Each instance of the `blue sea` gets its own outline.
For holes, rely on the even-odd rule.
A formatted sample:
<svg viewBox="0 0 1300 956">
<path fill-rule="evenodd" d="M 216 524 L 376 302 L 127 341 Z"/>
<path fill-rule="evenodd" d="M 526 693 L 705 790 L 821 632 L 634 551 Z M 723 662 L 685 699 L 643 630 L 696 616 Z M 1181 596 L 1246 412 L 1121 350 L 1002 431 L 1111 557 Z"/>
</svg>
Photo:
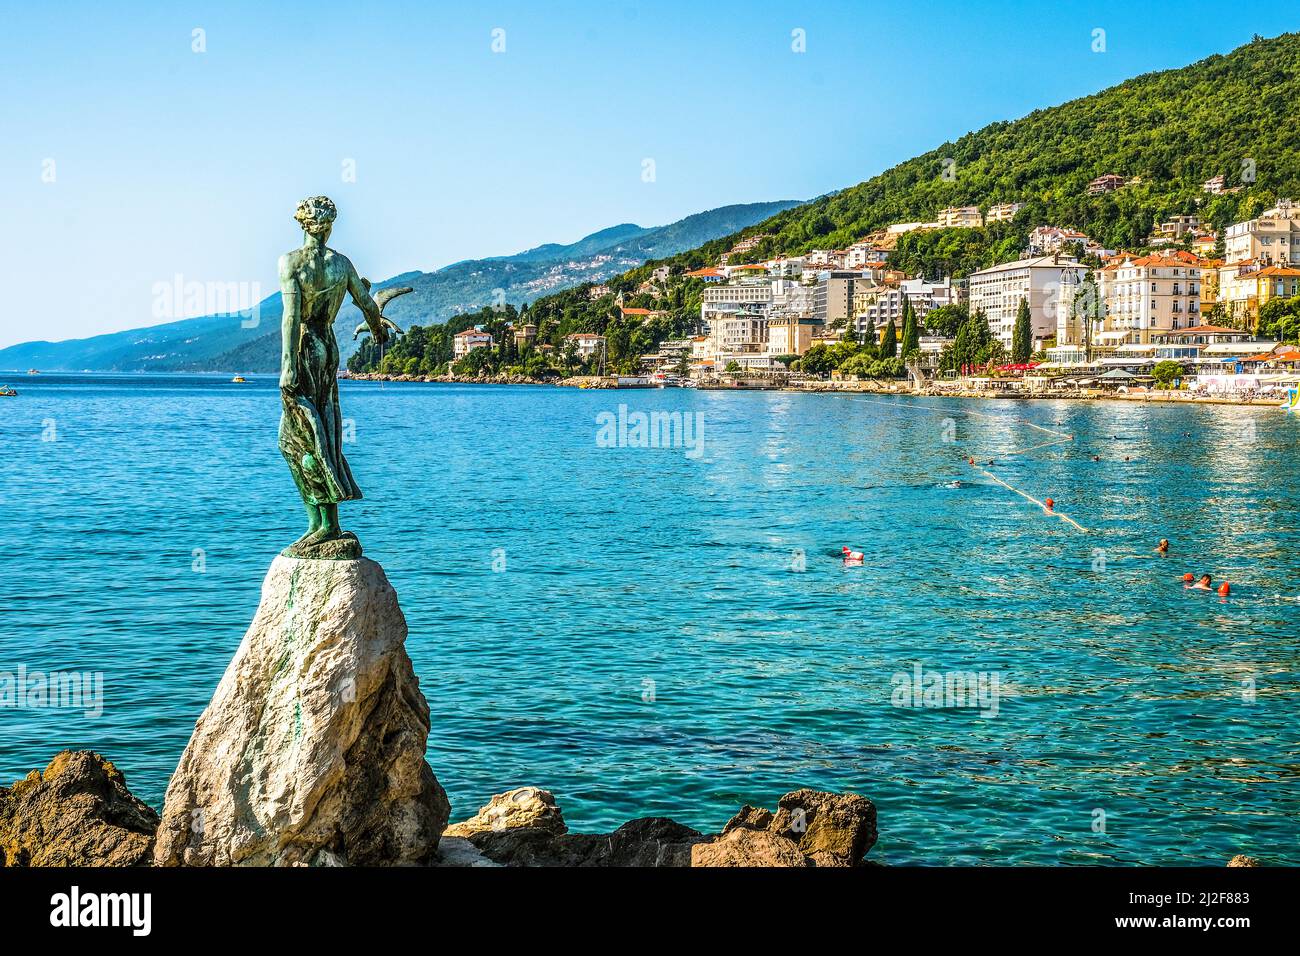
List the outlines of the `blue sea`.
<svg viewBox="0 0 1300 956">
<path fill-rule="evenodd" d="M 411 631 L 407 644 L 433 715 L 427 758 L 463 820 L 495 793 L 526 784 L 553 790 L 573 831 L 604 831 L 637 816 L 659 815 L 715 831 L 744 803 L 772 807 L 780 793 L 802 787 L 862 793 L 878 805 L 880 840 L 870 856 L 888 864 L 1222 864 L 1237 853 L 1298 865 L 1300 805 L 1300 494 L 1296 463 L 1300 419 L 1272 408 L 920 399 L 841 395 L 677 390 L 584 391 L 558 388 L 343 382 L 342 405 L 355 430 L 346 452 L 367 499 L 342 506 L 343 518 L 396 586 Z M 65 747 L 97 749 L 122 769 L 132 790 L 156 807 L 190 733 L 252 617 L 268 564 L 306 525 L 275 439 L 280 406 L 274 378 L 49 374 L 11 379 L 21 395 L 0 400 L 0 670 L 102 672 L 103 714 L 57 707 L 0 709 L 0 781 L 18 779 Z M 698 428 L 698 447 L 638 447 L 635 431 L 609 442 L 599 431 L 622 407 L 625 423 L 639 412 L 680 412 Z M 919 669 L 924 676 L 973 673 L 998 690 L 996 707 L 928 706 L 899 692 Z M 1186 571 L 1232 582 L 1230 597 L 1184 589 Z M 1018 492 L 1046 499 L 1086 531 L 1050 515 Z M 865 552 L 861 565 L 841 560 L 844 545 Z M 1006 488 L 966 462 L 988 461 Z M 1152 553 L 1161 536 L 1173 543 L 1168 558 Z"/>
</svg>

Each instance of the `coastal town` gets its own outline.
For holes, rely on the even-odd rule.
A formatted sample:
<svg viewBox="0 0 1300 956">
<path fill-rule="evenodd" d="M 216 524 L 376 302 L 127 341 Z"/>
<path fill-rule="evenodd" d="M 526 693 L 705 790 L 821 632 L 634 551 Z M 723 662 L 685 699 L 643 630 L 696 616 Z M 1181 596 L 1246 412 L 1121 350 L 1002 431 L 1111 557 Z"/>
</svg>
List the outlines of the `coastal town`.
<svg viewBox="0 0 1300 956">
<path fill-rule="evenodd" d="M 661 293 L 670 281 L 699 280 L 698 334 L 663 340 L 627 375 L 606 368 L 607 336 L 589 332 L 567 335 L 562 348 L 590 374 L 574 376 L 571 383 L 593 387 L 856 387 L 1011 394 L 1108 392 L 1123 395 L 1163 392 L 1245 399 L 1285 392 L 1300 380 L 1300 350 L 1264 333 L 1260 320 L 1271 304 L 1300 295 L 1300 204 L 1284 199 L 1255 217 L 1216 233 L 1193 214 L 1171 216 L 1135 251 L 1105 248 L 1080 230 L 1046 225 L 1028 227 L 1028 244 L 1017 259 L 977 270 L 964 277 L 911 275 L 890 266 L 890 256 L 901 237 L 919 231 L 977 229 L 1015 220 L 1024 203 L 941 208 L 934 221 L 895 223 L 847 246 L 752 262 L 746 256 L 766 238 L 761 232 L 744 237 L 710 265 L 677 273 L 668 265 L 657 266 L 636 291 L 640 295 Z M 952 361 L 960 323 L 971 316 L 986 324 L 989 347 L 981 363 Z M 454 359 L 495 344 L 490 332 L 479 326 L 454 335 Z M 1123 189 L 1134 182 L 1110 173 L 1089 183 L 1090 196 Z M 621 292 L 614 302 L 622 318 L 656 319 L 666 312 L 626 305 Z M 538 330 L 525 319 L 509 328 L 518 348 L 527 348 Z M 869 347 L 872 362 L 834 361 L 860 347 Z M 1207 195 L 1230 191 L 1220 175 L 1202 184 Z M 585 293 L 592 300 L 614 295 L 606 285 L 591 285 Z"/>
</svg>

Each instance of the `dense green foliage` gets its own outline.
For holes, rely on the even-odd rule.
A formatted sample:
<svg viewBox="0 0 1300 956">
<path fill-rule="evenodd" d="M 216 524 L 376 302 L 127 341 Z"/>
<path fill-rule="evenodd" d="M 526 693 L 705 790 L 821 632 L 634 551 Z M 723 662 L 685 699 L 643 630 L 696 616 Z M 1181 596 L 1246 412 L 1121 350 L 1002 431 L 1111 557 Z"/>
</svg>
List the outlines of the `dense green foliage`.
<svg viewBox="0 0 1300 956">
<path fill-rule="evenodd" d="M 1260 307 L 1258 334 L 1264 338 L 1294 343 L 1300 341 L 1300 295 L 1288 299 L 1274 298 Z"/>
<path fill-rule="evenodd" d="M 623 315 L 612 294 L 590 302 L 588 295 L 589 285 L 550 296 L 518 311 L 512 304 L 457 316 L 442 325 L 414 326 L 384 349 L 383 355 L 368 336 L 347 364 L 350 371 L 381 371 L 387 374 L 430 375 L 451 372 L 462 375 L 506 373 L 539 377 L 554 375 L 593 374 L 601 370 L 600 354 L 583 361 L 568 336 L 578 333 L 605 335 L 604 372 L 634 373 L 639 356 L 656 351 L 663 340 L 689 335 L 698 323 L 698 290 L 693 298 L 683 285 L 669 301 L 678 305 L 662 314 L 645 317 Z M 452 362 L 454 334 L 470 328 L 480 328 L 493 336 L 493 347 L 476 349 L 457 362 Z M 536 326 L 536 338 L 516 346 L 512 327 Z M 637 297 L 627 299 L 629 307 Z"/>
<path fill-rule="evenodd" d="M 992 334 L 985 315 L 978 311 L 969 314 L 958 328 L 952 343 L 946 347 L 940 358 L 940 368 L 945 371 L 963 372 L 1004 360 L 1006 356 L 1004 347 Z"/>
<path fill-rule="evenodd" d="M 1142 246 L 1154 223 L 1172 214 L 1197 212 L 1217 229 L 1261 210 L 1277 197 L 1300 194 L 1300 155 L 1292 146 L 1300 136 L 1300 114 L 1292 107 L 1300 96 L 1300 33 L 1269 39 L 1258 39 L 1226 55 L 1216 55 L 1184 68 L 1142 75 L 1103 92 L 1032 113 L 1017 121 L 995 123 L 899 165 L 859 185 L 784 212 L 748 231 L 773 234 L 753 249 L 752 258 L 842 246 L 895 222 L 932 221 L 941 207 L 1017 201 L 1027 203 L 1012 225 L 995 224 L 987 230 L 955 229 L 904 235 L 890 263 L 913 272 L 918 266 L 932 274 L 969 272 L 971 267 L 1013 258 L 1023 229 L 1041 223 L 1076 227 L 1109 248 Z M 1141 178 L 1141 182 L 1101 196 L 1088 196 L 1088 181 L 1107 172 Z M 1213 197 L 1201 192 L 1201 183 L 1222 173 L 1230 186 L 1247 185 L 1242 192 Z"/>
</svg>

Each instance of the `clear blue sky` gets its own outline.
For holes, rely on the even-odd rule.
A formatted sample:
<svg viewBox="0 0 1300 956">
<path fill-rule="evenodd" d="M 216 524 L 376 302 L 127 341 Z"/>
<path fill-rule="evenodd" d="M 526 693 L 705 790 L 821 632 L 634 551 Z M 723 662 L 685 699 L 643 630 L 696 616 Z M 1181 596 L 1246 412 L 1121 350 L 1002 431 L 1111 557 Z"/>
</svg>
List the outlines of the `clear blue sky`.
<svg viewBox="0 0 1300 956">
<path fill-rule="evenodd" d="M 447 3 L 310 3 L 9 4 L 0 36 L 0 241 L 7 292 L 0 313 L 0 347 L 33 338 L 62 339 L 153 324 L 154 285 L 180 274 L 188 281 L 258 283 L 273 292 L 276 257 L 301 239 L 291 215 L 298 198 L 324 192 L 341 207 L 333 241 L 371 279 L 561 241 L 625 220 L 651 226 L 728 203 L 814 196 L 852 184 L 970 129 L 1102 89 L 1138 73 L 1174 67 L 1300 26 L 1300 18 L 1274 3 L 839 3 Z M 1094 27 L 1106 30 L 1106 53 L 1092 52 Z M 195 27 L 206 33 L 206 53 L 191 52 Z M 795 28 L 806 32 L 806 53 L 790 49 Z M 505 53 L 492 52 L 493 29 L 505 30 Z M 346 158 L 356 162 L 356 182 L 341 181 Z M 642 181 L 642 161 L 655 160 L 655 182 Z M 42 182 L 46 160 L 54 160 L 54 182 Z"/>
</svg>

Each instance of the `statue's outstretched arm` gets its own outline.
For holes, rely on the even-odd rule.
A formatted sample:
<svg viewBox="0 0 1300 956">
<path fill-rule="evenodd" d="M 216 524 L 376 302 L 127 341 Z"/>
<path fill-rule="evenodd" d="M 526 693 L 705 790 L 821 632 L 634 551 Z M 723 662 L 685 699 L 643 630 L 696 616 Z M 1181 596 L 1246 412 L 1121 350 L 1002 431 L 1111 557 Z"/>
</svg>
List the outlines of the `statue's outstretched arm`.
<svg viewBox="0 0 1300 956">
<path fill-rule="evenodd" d="M 349 276 L 349 292 L 354 302 L 364 315 L 373 337 L 376 342 L 382 344 L 387 340 L 387 334 L 382 323 L 381 309 L 371 296 L 369 290 L 369 283 L 360 277 L 355 268 L 351 268 Z"/>
<path fill-rule="evenodd" d="M 279 387 L 291 389 L 296 388 L 298 379 L 297 363 L 301 321 L 301 296 L 296 277 L 286 257 L 281 257 L 279 264 L 280 281 L 282 297 L 282 369 Z"/>
</svg>

